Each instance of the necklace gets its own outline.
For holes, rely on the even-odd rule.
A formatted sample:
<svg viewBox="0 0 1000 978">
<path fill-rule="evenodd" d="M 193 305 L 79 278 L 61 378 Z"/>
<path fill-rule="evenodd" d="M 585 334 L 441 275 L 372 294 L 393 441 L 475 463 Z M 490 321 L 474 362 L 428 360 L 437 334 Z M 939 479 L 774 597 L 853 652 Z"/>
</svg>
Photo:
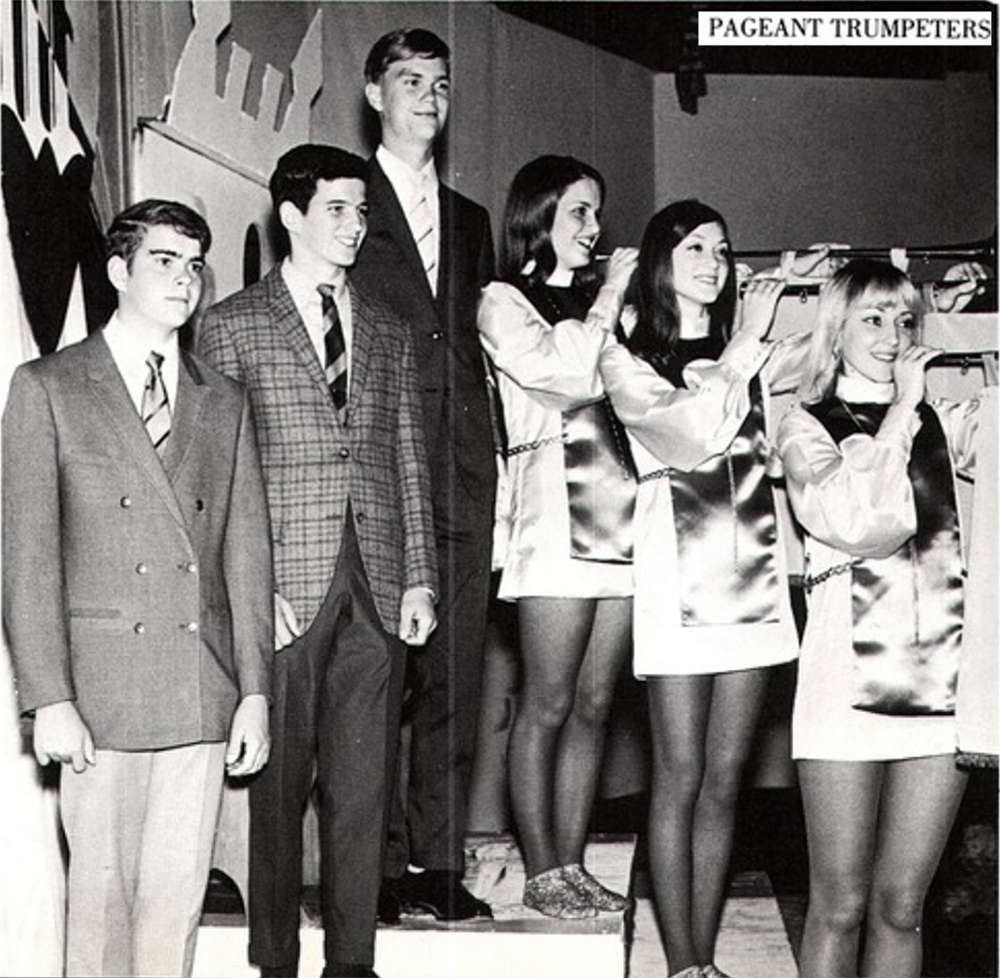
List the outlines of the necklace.
<svg viewBox="0 0 1000 978">
<path fill-rule="evenodd" d="M 838 395 L 837 400 L 841 403 L 849 417 L 860 433 L 868 435 L 871 434 L 854 413 L 848 402 Z"/>
</svg>

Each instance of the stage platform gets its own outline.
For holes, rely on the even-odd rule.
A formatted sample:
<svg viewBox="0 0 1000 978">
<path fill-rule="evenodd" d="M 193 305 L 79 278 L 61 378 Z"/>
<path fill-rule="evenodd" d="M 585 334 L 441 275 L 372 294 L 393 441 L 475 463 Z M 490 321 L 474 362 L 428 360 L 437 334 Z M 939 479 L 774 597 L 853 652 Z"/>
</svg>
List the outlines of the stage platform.
<svg viewBox="0 0 1000 978">
<path fill-rule="evenodd" d="M 495 920 L 441 925 L 430 916 L 404 916 L 399 926 L 378 928 L 375 969 L 382 978 L 654 978 L 661 978 L 667 971 L 649 899 L 639 899 L 630 913 L 603 914 L 585 921 L 557 921 L 527 909 L 520 903 L 524 880 L 523 866 L 513 840 L 504 834 L 468 838 L 466 886 L 493 907 Z M 726 971 L 744 978 L 794 978 L 796 970 L 777 905 L 763 874 L 742 874 L 735 882 L 725 909 L 718 964 Z M 203 918 L 193 978 L 256 978 L 258 971 L 246 962 L 247 929 L 242 915 L 220 914 Z M 620 892 L 632 892 L 636 841 L 633 835 L 597 835 L 589 839 L 585 859 L 588 869 L 609 887 Z M 300 976 L 318 976 L 323 966 L 322 935 L 318 922 L 314 889 L 304 898 Z"/>
</svg>

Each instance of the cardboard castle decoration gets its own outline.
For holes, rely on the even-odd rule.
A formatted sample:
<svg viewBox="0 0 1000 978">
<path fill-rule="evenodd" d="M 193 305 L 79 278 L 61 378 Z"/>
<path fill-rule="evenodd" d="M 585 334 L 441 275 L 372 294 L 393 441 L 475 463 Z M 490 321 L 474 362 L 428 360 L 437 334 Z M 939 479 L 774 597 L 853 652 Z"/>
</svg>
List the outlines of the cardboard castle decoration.
<svg viewBox="0 0 1000 978">
<path fill-rule="evenodd" d="M 195 22 L 176 67 L 172 91 L 167 100 L 164 120 L 143 122 L 136 137 L 133 198 L 156 196 L 181 200 L 199 210 L 210 223 L 215 241 L 209 258 L 213 278 L 203 303 L 216 301 L 258 278 L 274 261 L 267 232 L 270 208 L 266 181 L 282 151 L 309 138 L 311 107 L 322 86 L 322 12 L 317 10 L 290 66 L 293 94 L 282 112 L 281 97 L 285 76 L 270 64 L 266 65 L 256 114 L 244 111 L 253 55 L 233 43 L 222 96 L 216 91 L 216 67 L 220 54 L 220 40 L 232 21 L 229 0 L 197 0 L 191 5 Z"/>
</svg>

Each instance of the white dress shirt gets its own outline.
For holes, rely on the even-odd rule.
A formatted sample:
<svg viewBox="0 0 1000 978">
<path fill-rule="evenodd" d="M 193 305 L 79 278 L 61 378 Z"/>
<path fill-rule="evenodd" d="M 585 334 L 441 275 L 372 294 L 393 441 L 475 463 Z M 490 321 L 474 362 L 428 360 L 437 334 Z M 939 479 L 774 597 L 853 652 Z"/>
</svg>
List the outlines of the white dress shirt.
<svg viewBox="0 0 1000 978">
<path fill-rule="evenodd" d="M 161 373 L 171 412 L 175 413 L 179 368 L 179 346 L 176 331 L 172 331 L 167 339 L 153 346 L 136 331 L 128 328 L 119 318 L 117 312 L 112 315 L 104 329 L 104 336 L 114 361 L 137 411 L 141 414 L 143 391 L 149 375 L 149 368 L 146 361 L 150 353 L 154 350 L 162 356 Z"/>
<path fill-rule="evenodd" d="M 411 231 L 415 240 L 419 231 L 410 223 L 412 214 L 422 195 L 426 195 L 432 226 L 431 239 L 433 243 L 433 253 L 438 255 L 440 265 L 440 216 L 439 179 L 433 158 L 419 171 L 415 170 L 408 164 L 396 156 L 382 144 L 376 151 L 376 159 L 387 177 L 399 201 Z"/>
<path fill-rule="evenodd" d="M 311 280 L 286 257 L 281 266 L 282 276 L 305 326 L 321 367 L 325 369 L 325 328 L 322 309 L 322 298 L 317 286 L 328 283 Z M 345 278 L 336 289 L 334 295 L 344 339 L 348 368 L 348 391 L 350 388 L 350 375 L 352 360 L 353 323 L 350 297 Z"/>
</svg>

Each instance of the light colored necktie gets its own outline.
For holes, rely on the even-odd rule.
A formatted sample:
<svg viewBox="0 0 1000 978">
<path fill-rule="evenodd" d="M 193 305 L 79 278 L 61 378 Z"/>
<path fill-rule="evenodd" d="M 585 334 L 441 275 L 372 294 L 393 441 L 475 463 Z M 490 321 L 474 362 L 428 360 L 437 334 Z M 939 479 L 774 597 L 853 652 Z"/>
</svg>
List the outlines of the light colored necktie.
<svg viewBox="0 0 1000 978">
<path fill-rule="evenodd" d="M 334 297 L 335 291 L 333 285 L 318 285 L 322 300 L 325 360 L 324 371 L 334 404 L 342 418 L 346 407 L 348 390 L 347 357 L 346 345 L 337 307 Z"/>
<path fill-rule="evenodd" d="M 141 415 L 148 434 L 157 453 L 162 457 L 171 428 L 171 414 L 169 402 L 161 371 L 164 357 L 156 351 L 151 351 L 146 360 L 149 371 L 143 391 L 141 406 Z"/>
<path fill-rule="evenodd" d="M 436 295 L 437 285 L 437 245 L 432 216 L 428 195 L 429 190 L 427 178 L 423 177 L 420 184 L 420 195 L 410 212 L 408 219 L 432 292 Z"/>
</svg>

